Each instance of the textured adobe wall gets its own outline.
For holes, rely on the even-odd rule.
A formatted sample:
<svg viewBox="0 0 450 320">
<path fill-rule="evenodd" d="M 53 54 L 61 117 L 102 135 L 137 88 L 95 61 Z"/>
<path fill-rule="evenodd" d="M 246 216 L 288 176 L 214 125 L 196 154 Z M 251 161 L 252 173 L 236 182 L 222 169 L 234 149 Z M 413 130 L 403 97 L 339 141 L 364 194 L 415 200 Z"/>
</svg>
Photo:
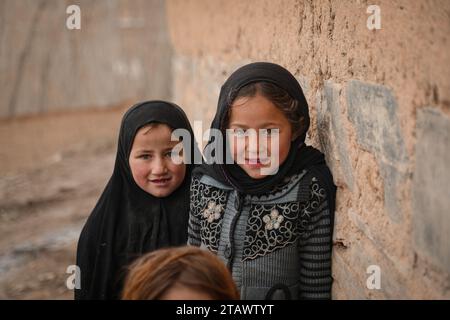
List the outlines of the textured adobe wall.
<svg viewBox="0 0 450 320">
<path fill-rule="evenodd" d="M 333 266 L 334 285 L 333 297 L 338 299 L 353 298 L 450 298 L 450 172 L 448 168 L 450 155 L 450 1 L 393 1 L 381 0 L 371 3 L 364 1 L 281 1 L 259 0 L 248 1 L 226 0 L 201 1 L 168 0 L 167 10 L 170 34 L 175 51 L 173 63 L 173 99 L 186 109 L 192 120 L 204 120 L 204 131 L 213 117 L 221 84 L 236 67 L 252 61 L 272 61 L 287 67 L 302 83 L 310 106 L 312 121 L 308 142 L 324 151 L 338 187 Z M 371 4 L 378 4 L 381 10 L 381 30 L 368 30 L 366 9 Z M 369 290 L 366 285 L 369 265 L 379 265 L 381 272 L 381 290 Z"/>
</svg>

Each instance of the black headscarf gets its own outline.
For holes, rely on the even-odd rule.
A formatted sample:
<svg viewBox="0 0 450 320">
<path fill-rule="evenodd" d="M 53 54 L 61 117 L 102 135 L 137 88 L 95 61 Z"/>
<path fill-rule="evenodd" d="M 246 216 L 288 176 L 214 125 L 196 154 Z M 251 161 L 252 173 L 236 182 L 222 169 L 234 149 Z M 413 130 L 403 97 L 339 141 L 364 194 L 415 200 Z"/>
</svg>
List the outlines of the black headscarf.
<svg viewBox="0 0 450 320">
<path fill-rule="evenodd" d="M 125 268 L 133 259 L 144 253 L 163 247 L 184 245 L 187 240 L 187 225 L 189 210 L 189 187 L 195 153 L 198 152 L 191 126 L 185 114 L 181 108 L 174 104 L 162 101 L 149 101 L 134 105 L 123 115 L 119 136 L 118 147 L 113 174 L 94 209 L 88 219 L 80 235 L 77 252 L 77 264 L 81 272 L 81 289 L 75 291 L 75 299 L 115 299 L 120 298 Z M 135 135 L 139 129 L 148 124 L 154 122 L 166 124 L 174 129 L 182 128 L 188 130 L 191 135 L 190 153 L 191 159 L 187 167 L 185 179 L 178 189 L 168 196 L 163 198 L 154 197 L 140 188 L 134 181 L 128 161 Z"/>
<path fill-rule="evenodd" d="M 299 117 L 303 117 L 302 131 L 296 139 L 291 142 L 289 154 L 275 175 L 270 175 L 261 179 L 254 179 L 247 175 L 244 170 L 236 164 L 226 164 L 212 163 L 211 159 L 206 159 L 206 163 L 195 169 L 195 174 L 207 174 L 224 184 L 232 187 L 241 193 L 257 195 L 264 194 L 280 183 L 283 178 L 300 172 L 304 169 L 310 169 L 314 167 L 319 175 L 323 176 L 321 180 L 327 185 L 328 193 L 333 197 L 332 201 L 334 206 L 335 187 L 331 175 L 327 167 L 324 156 L 319 150 L 305 144 L 306 133 L 310 125 L 309 108 L 301 87 L 296 79 L 288 70 L 274 63 L 262 62 L 257 62 L 243 66 L 232 73 L 221 88 L 216 114 L 210 128 L 219 129 L 225 138 L 225 121 L 232 103 L 240 89 L 249 84 L 257 82 L 269 82 L 285 90 L 292 98 L 297 100 L 300 107 Z M 224 145 L 215 147 L 226 155 L 230 150 Z M 211 135 L 208 145 L 217 143 Z"/>
</svg>

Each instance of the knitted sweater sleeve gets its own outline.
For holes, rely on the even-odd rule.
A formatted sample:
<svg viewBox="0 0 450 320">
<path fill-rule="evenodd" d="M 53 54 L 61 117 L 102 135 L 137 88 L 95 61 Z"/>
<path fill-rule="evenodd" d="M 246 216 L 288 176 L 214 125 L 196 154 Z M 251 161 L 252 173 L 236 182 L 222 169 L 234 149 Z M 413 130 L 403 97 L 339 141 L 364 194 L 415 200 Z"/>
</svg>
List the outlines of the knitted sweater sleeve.
<svg viewBox="0 0 450 320">
<path fill-rule="evenodd" d="M 332 275 L 331 270 L 333 222 L 326 190 L 317 177 L 312 177 L 309 186 L 309 190 L 304 190 L 305 200 L 300 202 L 300 210 L 302 227 L 303 231 L 299 241 L 300 277 L 300 288 L 299 297 L 302 299 L 331 299 Z"/>
<path fill-rule="evenodd" d="M 191 182 L 190 193 L 190 208 L 188 226 L 188 245 L 199 246 L 201 245 L 201 225 L 198 216 L 200 214 L 201 196 L 201 185 L 199 179 L 193 177 Z"/>
</svg>

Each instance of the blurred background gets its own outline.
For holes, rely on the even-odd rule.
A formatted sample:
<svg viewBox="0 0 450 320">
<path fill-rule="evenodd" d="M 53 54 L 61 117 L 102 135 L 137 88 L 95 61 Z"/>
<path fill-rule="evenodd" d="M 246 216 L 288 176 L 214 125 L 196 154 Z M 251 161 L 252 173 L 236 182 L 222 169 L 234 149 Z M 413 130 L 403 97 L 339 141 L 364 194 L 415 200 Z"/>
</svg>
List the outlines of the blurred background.
<svg viewBox="0 0 450 320">
<path fill-rule="evenodd" d="M 254 61 L 271 61 L 288 68 L 302 85 L 310 107 L 311 127 L 307 141 L 324 152 L 338 188 L 333 257 L 333 299 L 450 299 L 450 117 L 450 2 L 446 0 L 380 0 L 374 3 L 363 0 L 278 0 L 166 0 L 0 0 L 0 299 L 72 299 L 73 293 L 66 287 L 67 267 L 75 263 L 76 243 L 82 227 L 112 173 L 119 125 L 124 111 L 136 102 L 149 99 L 172 100 L 184 108 L 191 121 L 203 120 L 203 131 L 207 129 L 214 115 L 221 83 L 239 66 Z M 373 290 L 366 284 L 373 264 L 381 270 L 381 287 Z M 68 9 L 72 4 L 79 7 L 79 29 L 71 28 L 77 13 Z"/>
</svg>

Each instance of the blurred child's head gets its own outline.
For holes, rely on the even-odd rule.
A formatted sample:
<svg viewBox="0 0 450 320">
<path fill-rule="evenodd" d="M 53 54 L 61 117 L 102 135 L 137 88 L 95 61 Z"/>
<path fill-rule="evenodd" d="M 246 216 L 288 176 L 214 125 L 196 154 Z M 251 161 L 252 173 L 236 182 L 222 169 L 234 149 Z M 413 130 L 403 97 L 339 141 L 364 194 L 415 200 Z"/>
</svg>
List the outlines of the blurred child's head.
<svg viewBox="0 0 450 320">
<path fill-rule="evenodd" d="M 210 252 L 196 247 L 187 246 L 175 248 L 162 249 L 146 254 L 134 262 L 131 266 L 125 282 L 122 298 L 126 300 L 206 300 L 210 299 L 219 300 L 234 300 L 239 299 L 239 294 L 229 271 L 220 259 Z"/>
<path fill-rule="evenodd" d="M 169 195 L 181 185 L 185 177 L 186 171 L 186 166 L 182 161 L 178 164 L 172 160 L 179 155 L 172 154 L 172 149 L 181 141 L 171 141 L 171 135 L 173 130 L 168 125 L 161 123 L 154 122 L 141 127 L 136 133 L 129 156 L 129 164 L 133 178 L 138 186 L 143 190 L 156 197 L 165 197 Z"/>
<path fill-rule="evenodd" d="M 252 178 L 257 179 L 265 178 L 260 169 L 273 166 L 273 159 L 277 158 L 279 167 L 285 161 L 289 153 L 292 141 L 302 134 L 305 129 L 303 123 L 302 111 L 298 101 L 294 99 L 283 89 L 269 82 L 253 82 L 241 88 L 232 98 L 224 124 L 225 128 L 231 130 L 230 142 L 233 159 L 244 159 L 236 163 Z M 252 140 L 246 132 L 254 131 L 256 137 Z M 278 139 L 278 144 L 272 144 L 270 139 Z M 279 146 L 272 151 L 272 145 Z"/>
</svg>

